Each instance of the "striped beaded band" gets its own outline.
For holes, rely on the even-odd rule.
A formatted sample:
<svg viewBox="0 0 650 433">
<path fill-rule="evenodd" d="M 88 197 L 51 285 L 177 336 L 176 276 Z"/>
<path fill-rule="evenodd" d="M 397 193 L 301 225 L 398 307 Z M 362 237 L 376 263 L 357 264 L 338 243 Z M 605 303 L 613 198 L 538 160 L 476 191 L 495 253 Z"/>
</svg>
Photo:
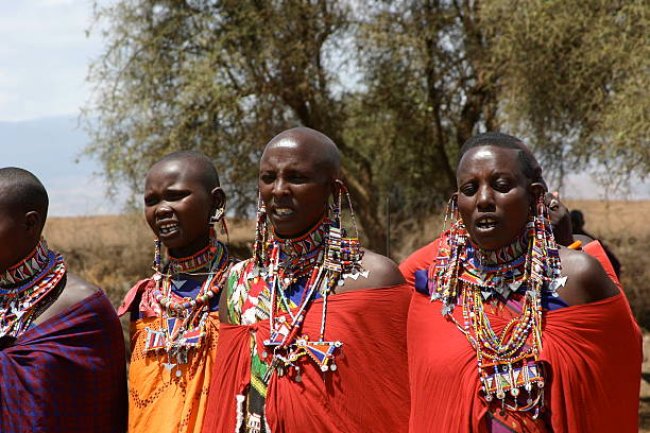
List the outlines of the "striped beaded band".
<svg viewBox="0 0 650 433">
<path fill-rule="evenodd" d="M 47 265 L 49 261 L 47 244 L 45 240 L 41 240 L 34 249 L 27 257 L 4 272 L 0 276 L 0 286 L 5 287 L 19 284 L 39 274 Z"/>
<path fill-rule="evenodd" d="M 209 245 L 191 256 L 182 258 L 176 258 L 170 257 L 169 262 L 169 271 L 173 276 L 173 274 L 194 272 L 207 266 L 213 258 L 212 252 L 210 249 L 211 245 Z"/>
</svg>

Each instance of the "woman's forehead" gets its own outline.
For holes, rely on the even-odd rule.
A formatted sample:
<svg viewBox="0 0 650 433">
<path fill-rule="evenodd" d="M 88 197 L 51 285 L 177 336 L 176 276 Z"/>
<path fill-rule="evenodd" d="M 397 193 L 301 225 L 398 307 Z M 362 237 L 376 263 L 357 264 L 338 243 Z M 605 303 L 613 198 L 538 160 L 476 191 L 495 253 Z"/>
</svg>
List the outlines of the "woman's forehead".
<svg viewBox="0 0 650 433">
<path fill-rule="evenodd" d="M 149 172 L 146 177 L 145 183 L 145 187 L 156 185 L 168 185 L 181 182 L 191 184 L 201 184 L 202 176 L 200 164 L 192 164 L 192 159 L 180 159 L 176 160 L 163 161 L 155 165 Z"/>
<path fill-rule="evenodd" d="M 494 171 L 511 172 L 514 174 L 522 174 L 522 170 L 521 161 L 519 157 L 519 150 L 515 149 L 498 147 L 491 145 L 485 145 L 477 147 L 471 149 L 464 154 L 459 163 L 457 172 L 457 176 L 460 177 L 464 174 L 480 170 L 490 169 Z"/>
<path fill-rule="evenodd" d="M 320 171 L 323 164 L 323 160 L 322 156 L 315 147 L 309 146 L 308 143 L 300 143 L 285 139 L 271 147 L 267 148 L 264 153 L 260 162 L 260 169 L 283 169 L 316 170 Z"/>
</svg>

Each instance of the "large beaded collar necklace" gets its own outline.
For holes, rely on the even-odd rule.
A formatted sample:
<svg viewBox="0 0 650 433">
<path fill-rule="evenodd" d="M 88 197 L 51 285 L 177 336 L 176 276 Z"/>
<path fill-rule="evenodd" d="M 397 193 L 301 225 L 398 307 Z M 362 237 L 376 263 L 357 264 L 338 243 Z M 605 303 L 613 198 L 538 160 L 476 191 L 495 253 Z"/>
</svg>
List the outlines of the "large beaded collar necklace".
<svg viewBox="0 0 650 433">
<path fill-rule="evenodd" d="M 42 239 L 34 250 L 23 260 L 5 271 L 0 279 L 0 338 L 7 336 L 17 338 L 26 331 L 37 317 L 58 298 L 65 285 L 64 281 L 66 272 L 66 267 L 62 256 L 48 249 L 46 241 Z"/>
<path fill-rule="evenodd" d="M 442 301 L 442 314 L 456 325 L 476 351 L 482 395 L 487 402 L 498 402 L 502 409 L 514 411 L 533 411 L 535 419 L 544 404 L 544 390 L 545 380 L 543 366 L 539 359 L 542 346 L 542 310 L 541 299 L 543 290 L 557 296 L 556 291 L 562 283 L 559 256 L 555 242 L 541 218 L 535 218 L 528 225 L 524 233 L 511 244 L 497 251 L 482 251 L 471 244 L 462 221 L 457 221 L 452 228 L 444 233 L 438 258 L 429 271 L 429 288 L 432 301 Z M 488 315 L 484 308 L 485 301 L 506 302 L 514 292 L 521 296 L 521 314 L 512 318 L 504 328 L 498 333 L 493 329 Z M 462 320 L 454 316 L 454 309 L 458 304 L 462 309 Z"/>
<path fill-rule="evenodd" d="M 226 247 L 220 242 L 216 241 L 188 258 L 171 258 L 164 271 L 158 262 L 155 267 L 156 271 L 154 276 L 155 286 L 153 297 L 159 307 L 158 326 L 145 328 L 147 333 L 144 352 L 161 351 L 167 353 L 167 362 L 162 364 L 169 372 L 178 365 L 187 363 L 189 351 L 200 346 L 204 340 L 210 301 L 220 293 L 232 263 Z M 195 298 L 181 297 L 172 292 L 174 282 L 181 274 L 188 276 L 206 276 Z M 180 377 L 183 373 L 177 368 L 175 376 Z M 156 254 L 157 261 L 161 255 Z M 161 246 L 157 242 L 157 250 Z"/>
<path fill-rule="evenodd" d="M 267 284 L 270 290 L 268 317 L 271 332 L 269 340 L 264 341 L 265 348 L 261 358 L 269 367 L 263 379 L 267 383 L 274 370 L 281 376 L 287 375 L 297 382 L 301 382 L 301 371 L 297 361 L 305 357 L 311 359 L 322 372 L 333 371 L 337 369 L 334 359 L 338 349 L 344 344 L 340 341 L 328 341 L 325 337 L 325 327 L 327 312 L 327 299 L 337 285 L 342 285 L 346 277 L 357 278 L 368 273 L 361 266 L 362 251 L 358 237 L 350 238 L 345 236 L 344 230 L 338 227 L 339 222 L 324 218 L 311 231 L 301 238 L 291 240 L 274 238 L 270 241 L 268 259 L 265 269 Z M 319 338 L 313 340 L 301 333 L 302 324 L 309 305 L 317 298 L 322 298 L 323 306 Z M 296 307 L 292 309 L 287 293 L 300 278 L 304 278 L 304 285 L 301 298 Z"/>
<path fill-rule="evenodd" d="M 463 282 L 474 286 L 479 289 L 484 300 L 495 299 L 508 300 L 511 294 L 518 292 L 521 287 L 525 273 L 526 257 L 526 251 L 528 247 L 528 234 L 525 232 L 510 244 L 497 250 L 488 251 L 480 249 L 469 240 L 460 258 L 463 272 L 459 272 L 459 279 Z"/>
</svg>

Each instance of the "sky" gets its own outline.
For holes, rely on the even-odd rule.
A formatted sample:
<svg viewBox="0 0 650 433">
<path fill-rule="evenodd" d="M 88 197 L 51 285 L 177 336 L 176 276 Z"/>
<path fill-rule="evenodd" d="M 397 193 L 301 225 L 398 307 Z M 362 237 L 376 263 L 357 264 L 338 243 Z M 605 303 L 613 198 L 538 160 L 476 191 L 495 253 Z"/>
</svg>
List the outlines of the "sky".
<svg viewBox="0 0 650 433">
<path fill-rule="evenodd" d="M 51 215 L 78 215 L 120 212 L 125 199 L 125 194 L 110 199 L 105 196 L 106 187 L 101 176 L 101 168 L 98 162 L 86 157 L 80 158 L 81 153 L 88 141 L 87 135 L 76 126 L 80 108 L 89 100 L 91 89 L 86 80 L 89 64 L 101 54 L 104 44 L 97 27 L 88 34 L 93 24 L 93 0 L 0 0 L 0 117 L 0 166 L 20 166 L 33 171 L 44 183 L 50 193 L 52 206 Z M 589 174 L 581 173 L 568 180 L 565 196 L 576 198 L 603 198 L 599 188 L 593 186 Z M 635 187 L 630 197 L 650 199 L 650 182 Z"/>
<path fill-rule="evenodd" d="M 78 126 L 79 110 L 89 98 L 91 90 L 86 78 L 90 62 L 102 53 L 103 41 L 96 26 L 94 31 L 89 31 L 93 22 L 93 0 L 0 0 L 0 115 L 0 166 L 18 166 L 30 170 L 45 184 L 50 196 L 50 215 L 62 216 L 115 213 L 123 209 L 125 194 L 112 199 L 105 195 L 106 186 L 100 174 L 101 168 L 98 162 L 81 154 L 88 141 L 86 134 Z"/>
<path fill-rule="evenodd" d="M 76 115 L 88 96 L 90 90 L 85 80 L 89 62 L 101 53 L 102 41 L 97 32 L 91 32 L 89 37 L 85 36 L 92 23 L 92 0 L 0 0 L 0 96 L 0 120 L 23 120 L 62 115 Z"/>
</svg>

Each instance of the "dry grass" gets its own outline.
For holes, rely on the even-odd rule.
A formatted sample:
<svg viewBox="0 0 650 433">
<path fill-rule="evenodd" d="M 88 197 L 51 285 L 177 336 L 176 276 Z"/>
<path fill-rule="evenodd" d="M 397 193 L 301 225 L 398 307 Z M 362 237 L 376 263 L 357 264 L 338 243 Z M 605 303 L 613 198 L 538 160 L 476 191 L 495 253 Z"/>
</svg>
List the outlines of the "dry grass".
<svg viewBox="0 0 650 433">
<path fill-rule="evenodd" d="M 79 275 L 104 289 L 114 305 L 118 305 L 126 292 L 135 282 L 150 275 L 153 256 L 153 236 L 142 215 L 138 214 L 65 218 L 50 218 L 46 224 L 44 235 L 51 247 L 63 253 L 71 271 Z M 254 229 L 253 223 L 246 221 L 242 222 L 234 221 L 229 224 L 231 250 L 236 257 L 248 256 L 250 243 Z"/>
<path fill-rule="evenodd" d="M 650 226 L 647 222 L 646 218 L 650 217 L 650 201 L 636 201 L 632 202 L 612 201 L 608 202 L 590 201 L 568 201 L 567 205 L 572 209 L 581 209 L 585 216 L 585 230 L 603 240 L 616 255 L 622 264 L 622 282 L 638 321 L 646 330 L 650 330 Z"/>
</svg>

